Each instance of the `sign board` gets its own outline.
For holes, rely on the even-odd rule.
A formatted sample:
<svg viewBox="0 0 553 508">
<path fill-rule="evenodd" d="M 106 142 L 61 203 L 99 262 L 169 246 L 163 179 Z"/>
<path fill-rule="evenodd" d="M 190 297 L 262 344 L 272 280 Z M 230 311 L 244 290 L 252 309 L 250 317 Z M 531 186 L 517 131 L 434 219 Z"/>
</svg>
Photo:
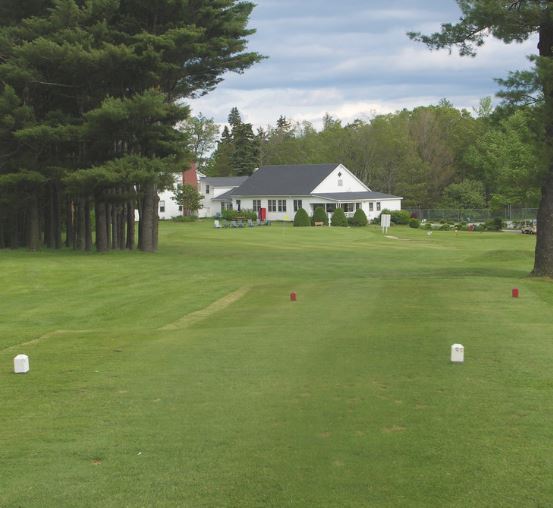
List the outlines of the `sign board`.
<svg viewBox="0 0 553 508">
<path fill-rule="evenodd" d="M 380 218 L 381 222 L 381 227 L 383 231 L 383 232 L 387 233 L 388 229 L 391 225 L 391 215 L 389 214 L 381 214 Z"/>
</svg>

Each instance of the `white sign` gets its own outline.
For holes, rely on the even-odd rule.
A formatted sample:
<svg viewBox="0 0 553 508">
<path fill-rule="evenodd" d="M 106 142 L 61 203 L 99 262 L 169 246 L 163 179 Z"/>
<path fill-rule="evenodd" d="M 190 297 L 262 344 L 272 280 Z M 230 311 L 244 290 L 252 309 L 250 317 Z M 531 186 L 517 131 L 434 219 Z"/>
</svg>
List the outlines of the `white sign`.
<svg viewBox="0 0 553 508">
<path fill-rule="evenodd" d="M 381 227 L 383 231 L 383 232 L 387 233 L 388 228 L 391 226 L 391 215 L 387 214 L 381 214 L 380 218 L 381 222 Z"/>
</svg>

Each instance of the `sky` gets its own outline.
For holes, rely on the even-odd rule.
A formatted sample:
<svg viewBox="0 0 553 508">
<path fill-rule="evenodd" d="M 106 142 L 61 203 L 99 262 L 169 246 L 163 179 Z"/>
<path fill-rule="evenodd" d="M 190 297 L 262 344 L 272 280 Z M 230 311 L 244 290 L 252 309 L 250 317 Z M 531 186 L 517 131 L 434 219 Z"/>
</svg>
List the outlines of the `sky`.
<svg viewBox="0 0 553 508">
<path fill-rule="evenodd" d="M 346 123 L 358 118 L 367 120 L 376 115 L 424 105 L 436 104 L 443 98 L 450 100 L 455 107 L 472 110 L 484 96 L 493 96 L 498 88 L 494 78 L 506 77 L 509 71 L 529 67 L 527 56 L 536 52 L 536 39 L 510 46 L 491 38 L 475 58 L 461 57 L 446 50 L 430 51 L 422 44 L 411 41 L 406 35 L 407 31 L 435 32 L 443 22 L 454 22 L 461 15 L 455 0 L 257 0 L 249 26 L 258 32 L 249 38 L 248 50 L 259 52 L 268 58 L 241 74 L 227 74 L 224 80 L 216 89 L 205 96 L 190 102 L 193 113 L 214 118 L 217 123 L 225 123 L 232 106 L 238 107 L 244 120 L 257 127 L 271 125 L 282 115 L 294 121 L 309 121 L 319 128 L 326 112 Z"/>
</svg>

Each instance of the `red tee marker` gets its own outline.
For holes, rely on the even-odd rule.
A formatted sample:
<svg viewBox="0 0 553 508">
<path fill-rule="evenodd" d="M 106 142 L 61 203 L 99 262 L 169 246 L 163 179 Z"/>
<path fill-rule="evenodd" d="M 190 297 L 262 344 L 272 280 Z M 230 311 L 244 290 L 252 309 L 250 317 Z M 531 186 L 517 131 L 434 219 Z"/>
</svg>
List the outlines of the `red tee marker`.
<svg viewBox="0 0 553 508">
<path fill-rule="evenodd" d="M 290 299 L 291 301 L 295 301 L 297 300 L 297 296 L 296 292 L 292 292 L 290 295 Z"/>
<path fill-rule="evenodd" d="M 518 288 L 514 288 L 512 291 L 512 297 L 514 298 L 518 298 L 519 296 L 519 290 Z"/>
</svg>

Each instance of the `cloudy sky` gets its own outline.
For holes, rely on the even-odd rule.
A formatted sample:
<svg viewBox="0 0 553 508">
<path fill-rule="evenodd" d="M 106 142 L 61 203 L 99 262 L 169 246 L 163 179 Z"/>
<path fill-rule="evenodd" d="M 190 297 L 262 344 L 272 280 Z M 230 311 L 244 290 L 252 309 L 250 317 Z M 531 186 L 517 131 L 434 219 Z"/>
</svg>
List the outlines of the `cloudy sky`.
<svg viewBox="0 0 553 508">
<path fill-rule="evenodd" d="M 457 107 L 471 108 L 477 105 L 480 98 L 493 95 L 498 88 L 493 78 L 506 76 L 508 71 L 528 67 L 527 55 L 535 52 L 536 40 L 508 46 L 491 39 L 475 58 L 461 58 L 446 51 L 431 52 L 421 44 L 413 42 L 405 35 L 408 30 L 426 33 L 438 30 L 441 22 L 455 21 L 460 14 L 455 0 L 256 0 L 257 4 L 249 24 L 258 31 L 250 40 L 249 49 L 269 57 L 241 75 L 229 74 L 214 92 L 191 102 L 194 114 L 201 113 L 223 124 L 231 107 L 237 106 L 245 120 L 259 126 L 272 125 L 281 114 L 296 121 L 307 120 L 318 126 L 325 113 L 349 121 L 422 105 L 435 104 L 442 98 L 447 98 Z"/>
</svg>

